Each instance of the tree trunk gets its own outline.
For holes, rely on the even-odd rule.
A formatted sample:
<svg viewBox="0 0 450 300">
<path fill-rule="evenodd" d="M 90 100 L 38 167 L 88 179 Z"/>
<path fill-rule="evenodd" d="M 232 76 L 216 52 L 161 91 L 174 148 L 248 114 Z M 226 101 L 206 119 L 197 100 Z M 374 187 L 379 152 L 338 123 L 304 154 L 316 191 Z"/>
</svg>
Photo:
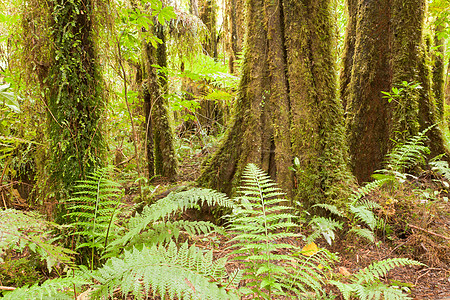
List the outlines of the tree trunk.
<svg viewBox="0 0 450 300">
<path fill-rule="evenodd" d="M 54 22 L 52 33 L 54 51 L 53 56 L 54 60 L 48 78 L 50 93 L 48 102 L 49 112 L 49 136 L 51 140 L 52 161 L 50 166 L 52 177 L 57 183 L 61 183 L 64 191 L 72 191 L 75 181 L 85 178 L 86 174 L 91 172 L 103 164 L 105 156 L 105 144 L 102 134 L 101 120 L 105 106 L 102 93 L 102 82 L 98 68 L 98 62 L 93 40 L 92 18 L 94 11 L 91 0 L 76 0 L 72 1 L 60 0 L 51 0 L 51 8 Z"/>
<path fill-rule="evenodd" d="M 341 86 L 347 113 L 347 131 L 349 138 L 350 155 L 354 174 L 360 182 L 369 181 L 372 173 L 381 167 L 385 156 L 392 146 L 392 140 L 402 142 L 407 138 L 436 123 L 435 105 L 431 90 L 431 72 L 428 55 L 424 40 L 424 24 L 427 4 L 425 0 L 384 0 L 380 1 L 358 0 L 348 0 L 349 12 L 356 11 L 356 31 L 350 24 L 347 29 L 347 46 L 350 50 L 345 51 L 344 64 Z M 446 152 L 439 127 L 435 126 L 427 133 L 430 140 L 429 145 L 433 155 Z M 391 92 L 393 87 L 400 88 L 404 86 L 403 82 L 410 84 L 420 84 L 421 88 L 405 88 L 400 97 L 389 103 L 381 92 Z M 354 52 L 351 47 L 354 38 Z"/>
<path fill-rule="evenodd" d="M 217 54 L 217 42 L 218 40 L 216 24 L 217 24 L 217 5 L 215 0 L 202 0 L 201 8 L 199 12 L 199 16 L 202 21 L 205 25 L 208 30 L 209 34 L 207 38 L 206 42 L 203 47 L 207 55 L 217 59 L 218 52 Z"/>
<path fill-rule="evenodd" d="M 353 173 L 360 182 L 368 181 L 374 170 L 379 169 L 388 150 L 391 114 L 392 109 L 387 100 L 383 98 L 381 91 L 390 91 L 392 76 L 389 63 L 390 55 L 390 44 L 381 42 L 390 34 L 390 13 L 391 5 L 390 0 L 374 1 L 361 0 L 357 1 L 352 0 L 348 1 L 350 16 L 350 24 L 347 29 L 346 48 L 344 61 L 343 81 L 341 82 L 342 94 L 346 102 L 347 118 L 346 122 Z M 352 20 L 356 19 L 356 24 L 350 27 Z"/>
<path fill-rule="evenodd" d="M 444 116 L 445 88 L 445 41 L 444 37 L 439 36 L 444 32 L 445 28 L 443 24 L 437 24 L 435 31 L 434 44 L 436 49 L 433 56 L 434 65 L 433 63 L 433 93 L 436 101 L 437 117 L 439 121 L 442 121 Z"/>
<path fill-rule="evenodd" d="M 244 40 L 245 31 L 246 29 L 244 25 L 245 21 L 245 12 L 244 1 L 234 0 L 226 0 L 225 15 L 224 22 L 224 26 L 226 31 L 225 44 L 225 49 L 228 54 L 229 60 L 229 70 L 231 74 L 236 74 L 239 70 L 237 69 L 238 65 L 236 61 L 237 61 L 239 53 L 242 52 Z"/>
<path fill-rule="evenodd" d="M 147 77 L 143 87 L 147 128 L 147 141 L 146 150 L 147 154 L 149 177 L 150 178 L 154 175 L 159 175 L 172 180 L 176 179 L 178 163 L 175 152 L 173 131 L 170 124 L 170 120 L 166 95 L 168 91 L 167 75 L 162 71 L 160 71 L 152 65 L 157 65 L 162 68 L 167 68 L 167 57 L 165 41 L 164 28 L 161 24 L 155 24 L 154 28 L 155 36 L 163 42 L 155 48 L 149 43 L 145 45 L 144 61 Z"/>
<path fill-rule="evenodd" d="M 243 70 L 233 123 L 223 143 L 204 170 L 199 180 L 202 184 L 230 193 L 239 182 L 243 168 L 249 163 L 256 163 L 271 175 L 287 192 L 308 203 L 323 201 L 333 202 L 345 198 L 349 180 L 351 180 L 345 159 L 346 151 L 343 128 L 343 111 L 337 96 L 337 83 L 334 52 L 336 39 L 333 33 L 330 1 L 320 0 L 313 0 L 303 4 L 293 0 L 282 1 L 278 3 L 266 0 L 250 0 L 248 4 L 248 32 L 252 33 L 247 36 Z M 295 173 L 288 169 L 293 166 L 294 156 L 300 162 Z"/>
</svg>

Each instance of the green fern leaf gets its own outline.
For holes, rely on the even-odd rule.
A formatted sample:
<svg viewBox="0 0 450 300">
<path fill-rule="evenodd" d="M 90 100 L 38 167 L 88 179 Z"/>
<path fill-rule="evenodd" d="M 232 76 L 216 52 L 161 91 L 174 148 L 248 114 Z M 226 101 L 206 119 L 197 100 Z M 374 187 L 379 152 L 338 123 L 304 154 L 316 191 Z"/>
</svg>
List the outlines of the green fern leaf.
<svg viewBox="0 0 450 300">
<path fill-rule="evenodd" d="M 130 293 L 140 300 L 151 292 L 163 297 L 167 295 L 171 299 L 177 298 L 182 299 L 239 299 L 231 291 L 227 291 L 224 287 L 230 285 L 234 278 L 228 283 L 228 276 L 224 267 L 226 261 L 213 262 L 212 253 L 203 254 L 200 249 L 185 243 L 178 249 L 172 241 L 167 249 L 161 246 L 144 247 L 140 250 L 125 251 L 123 259 L 112 258 L 100 269 L 94 273 L 94 277 L 100 284 L 93 293 L 98 296 L 110 296 L 116 288 L 120 288 L 124 297 Z M 210 282 L 211 277 L 214 281 Z"/>
</svg>

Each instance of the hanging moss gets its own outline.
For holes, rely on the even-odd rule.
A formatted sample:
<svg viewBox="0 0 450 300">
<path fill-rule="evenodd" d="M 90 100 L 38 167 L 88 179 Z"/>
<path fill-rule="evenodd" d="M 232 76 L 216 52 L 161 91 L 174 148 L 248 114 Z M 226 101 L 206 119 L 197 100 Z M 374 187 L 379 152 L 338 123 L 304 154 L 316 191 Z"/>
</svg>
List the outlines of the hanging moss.
<svg viewBox="0 0 450 300">
<path fill-rule="evenodd" d="M 62 192 L 71 191 L 74 182 L 84 178 L 84 176 L 103 164 L 105 156 L 105 144 L 102 134 L 101 120 L 105 107 L 105 103 L 102 91 L 102 86 L 93 37 L 92 17 L 93 11 L 92 2 L 88 0 L 52 0 L 49 2 L 53 21 L 52 28 L 53 52 L 53 60 L 47 81 L 49 88 L 49 96 L 48 105 L 49 135 L 51 142 L 52 161 L 50 165 L 51 175 L 56 184 L 61 184 Z"/>
</svg>

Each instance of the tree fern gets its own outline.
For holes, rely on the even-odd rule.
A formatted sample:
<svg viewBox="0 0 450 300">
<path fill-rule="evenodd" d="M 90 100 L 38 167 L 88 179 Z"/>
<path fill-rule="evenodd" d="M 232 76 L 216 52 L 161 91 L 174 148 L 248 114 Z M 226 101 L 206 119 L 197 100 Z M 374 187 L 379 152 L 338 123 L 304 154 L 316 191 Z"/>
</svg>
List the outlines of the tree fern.
<svg viewBox="0 0 450 300">
<path fill-rule="evenodd" d="M 323 282 L 323 270 L 321 266 L 327 267 L 331 257 L 324 252 L 310 256 L 302 255 L 299 247 L 283 242 L 287 238 L 295 238 L 300 235 L 294 231 L 300 226 L 293 222 L 298 217 L 291 213 L 291 208 L 282 204 L 287 202 L 281 198 L 282 194 L 276 186 L 265 173 L 254 165 L 250 163 L 243 172 L 243 184 L 240 190 L 241 196 L 236 200 L 241 203 L 234 211 L 230 218 L 231 224 L 230 229 L 236 236 L 232 239 L 230 248 L 234 249 L 235 259 L 241 260 L 246 267 L 244 278 L 248 280 L 247 287 L 241 290 L 245 293 L 254 293 L 266 299 L 272 299 L 278 295 L 285 295 L 289 292 L 298 293 L 308 291 L 313 291 L 320 295 Z M 287 254 L 279 254 L 282 249 Z"/>
<path fill-rule="evenodd" d="M 72 224 L 76 230 L 71 234 L 83 237 L 76 246 L 77 249 L 86 247 L 92 249 L 90 263 L 92 268 L 94 264 L 95 249 L 102 250 L 106 248 L 108 242 L 108 238 L 114 225 L 113 221 L 115 216 L 117 207 L 120 203 L 118 199 L 120 195 L 120 185 L 110 179 L 111 167 L 99 169 L 91 174 L 88 175 L 86 180 L 79 181 L 75 188 L 76 192 L 74 193 L 75 197 L 67 200 L 66 204 L 68 212 L 66 217 L 73 221 Z"/>
<path fill-rule="evenodd" d="M 345 300 L 351 299 L 352 294 L 360 299 L 365 300 L 373 300 L 382 299 L 386 300 L 407 299 L 411 299 L 399 290 L 388 286 L 380 281 L 380 277 L 384 277 L 392 269 L 396 267 L 410 265 L 414 265 L 418 266 L 423 264 L 416 261 L 405 258 L 393 258 L 373 263 L 369 266 L 352 275 L 349 283 L 345 283 L 338 281 L 332 281 L 328 282 L 339 288 L 342 293 Z"/>
<path fill-rule="evenodd" d="M 144 207 L 142 213 L 135 216 L 129 220 L 125 227 L 125 234 L 120 237 L 111 243 L 109 250 L 111 255 L 126 246 L 138 245 L 143 242 L 153 242 L 166 241 L 173 237 L 177 237 L 181 229 L 189 233 L 194 234 L 206 233 L 218 228 L 210 222 L 191 222 L 185 221 L 171 222 L 167 220 L 175 213 L 206 204 L 210 206 L 221 206 L 231 208 L 235 205 L 225 194 L 217 192 L 213 190 L 200 188 L 195 188 L 190 190 L 170 194 L 166 197 L 149 206 Z"/>
<path fill-rule="evenodd" d="M 101 268 L 92 275 L 99 284 L 95 289 L 93 295 L 98 298 L 111 296 L 118 287 L 124 296 L 131 294 L 140 299 L 151 294 L 174 299 L 211 299 L 215 300 L 224 299 L 238 299 L 233 291 L 240 280 L 240 273 L 234 273 L 230 277 L 225 271 L 226 257 L 217 260 L 213 259 L 212 251 L 204 253 L 198 248 L 194 246 L 188 246 L 187 241 L 179 249 L 172 241 L 167 249 L 161 246 L 144 247 L 140 250 L 134 248 L 130 251 L 125 251 L 123 259 L 112 258 Z"/>
</svg>

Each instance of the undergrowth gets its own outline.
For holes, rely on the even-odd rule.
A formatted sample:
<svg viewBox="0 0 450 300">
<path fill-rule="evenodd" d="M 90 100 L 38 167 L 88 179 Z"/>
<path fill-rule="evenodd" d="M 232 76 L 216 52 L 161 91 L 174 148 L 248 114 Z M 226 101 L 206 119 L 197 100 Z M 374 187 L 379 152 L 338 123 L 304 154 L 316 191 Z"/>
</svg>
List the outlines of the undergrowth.
<svg viewBox="0 0 450 300">
<path fill-rule="evenodd" d="M 336 255 L 318 247 L 311 239 L 303 236 L 304 227 L 282 193 L 264 172 L 251 163 L 245 169 L 239 197 L 230 200 L 226 195 L 212 190 L 198 188 L 170 194 L 128 219 L 114 221 L 114 216 L 120 208 L 117 202 L 117 185 L 110 180 L 106 169 L 99 170 L 77 186 L 83 190 L 67 203 L 74 203 L 69 210 L 69 216 L 75 220 L 73 225 L 77 236 L 89 237 L 78 250 L 84 247 L 104 253 L 98 267 L 91 264 L 71 266 L 64 275 L 45 281 L 42 285 L 24 286 L 6 294 L 6 299 L 72 299 L 81 294 L 92 299 L 105 299 L 119 294 L 125 297 L 132 295 L 137 299 L 158 295 L 170 299 L 239 299 L 244 295 L 251 295 L 260 299 L 278 299 L 282 297 L 289 299 L 329 299 L 335 297 L 324 287 L 329 284 L 337 286 L 347 300 L 353 295 L 360 299 L 381 299 L 382 294 L 387 299 L 408 299 L 405 295 L 381 282 L 380 278 L 395 266 L 416 265 L 420 263 L 406 259 L 396 259 L 377 262 L 353 275 L 349 282 L 339 281 L 333 276 L 333 263 L 338 260 Z M 177 220 L 176 215 L 189 208 L 198 208 L 205 205 L 227 207 L 233 211 L 228 217 L 228 226 L 223 228 L 208 222 L 200 222 Z M 214 250 L 205 250 L 190 243 L 190 237 L 225 231 L 232 236 L 228 246 L 234 250 L 230 256 L 215 257 Z M 367 211 L 374 206 L 360 197 L 367 191 L 361 190 L 349 203 L 349 211 L 354 214 L 355 224 L 361 222 L 371 229 L 377 224 Z M 243 268 L 229 271 L 224 267 L 229 263 L 239 263 Z M 5 229 L 2 233 L 11 239 L 18 238 Z M 66 249 L 56 248 L 55 252 L 65 254 Z M 327 208 L 340 214 L 334 207 Z M 113 227 L 114 234 L 107 233 Z M 24 237 L 33 234 L 24 232 Z"/>
</svg>

